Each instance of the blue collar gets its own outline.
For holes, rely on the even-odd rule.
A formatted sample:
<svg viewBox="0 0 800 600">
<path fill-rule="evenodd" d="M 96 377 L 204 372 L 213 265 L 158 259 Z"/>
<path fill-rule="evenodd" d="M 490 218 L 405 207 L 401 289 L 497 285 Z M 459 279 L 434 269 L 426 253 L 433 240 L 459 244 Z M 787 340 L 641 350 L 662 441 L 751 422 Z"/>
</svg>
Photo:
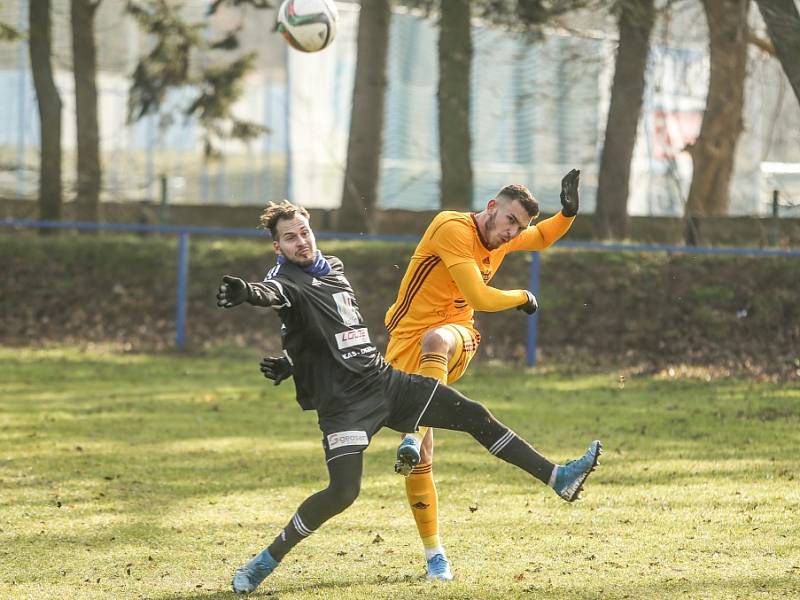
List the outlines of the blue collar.
<svg viewBox="0 0 800 600">
<path fill-rule="evenodd" d="M 319 250 L 316 251 L 314 262 L 309 265 L 300 268 L 310 275 L 317 277 L 325 276 L 330 273 L 331 269 L 330 265 Z M 277 258 L 278 265 L 283 265 L 289 262 L 284 256 L 280 255 Z"/>
</svg>

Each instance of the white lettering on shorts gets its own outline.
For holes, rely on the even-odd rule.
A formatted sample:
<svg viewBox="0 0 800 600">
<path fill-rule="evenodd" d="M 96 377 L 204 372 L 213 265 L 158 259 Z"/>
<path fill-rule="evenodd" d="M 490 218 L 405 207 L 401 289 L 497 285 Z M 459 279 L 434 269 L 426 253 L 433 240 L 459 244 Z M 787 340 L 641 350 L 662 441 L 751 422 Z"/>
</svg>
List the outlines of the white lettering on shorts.
<svg viewBox="0 0 800 600">
<path fill-rule="evenodd" d="M 335 334 L 336 341 L 339 349 L 342 349 L 364 344 L 370 344 L 371 342 L 367 328 L 359 328 L 350 330 L 340 333 Z"/>
<path fill-rule="evenodd" d="M 329 450 L 347 446 L 368 445 L 369 441 L 368 437 L 365 431 L 344 431 L 327 435 L 328 446 Z"/>
</svg>

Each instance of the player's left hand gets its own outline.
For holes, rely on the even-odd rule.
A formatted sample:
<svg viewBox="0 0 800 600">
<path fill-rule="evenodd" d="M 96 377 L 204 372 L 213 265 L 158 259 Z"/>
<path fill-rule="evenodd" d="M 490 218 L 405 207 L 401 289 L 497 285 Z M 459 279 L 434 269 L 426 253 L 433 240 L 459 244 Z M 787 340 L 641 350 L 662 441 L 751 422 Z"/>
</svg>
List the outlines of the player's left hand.
<svg viewBox="0 0 800 600">
<path fill-rule="evenodd" d="M 538 310 L 538 303 L 536 298 L 534 294 L 529 291 L 524 290 L 527 297 L 527 301 L 521 305 L 517 306 L 517 310 L 521 310 L 530 316 Z"/>
<path fill-rule="evenodd" d="M 293 372 L 292 365 L 286 357 L 264 357 L 260 363 L 260 369 L 265 378 L 273 380 L 274 385 L 278 385 L 284 380 L 292 376 Z"/>
<path fill-rule="evenodd" d="M 580 170 L 573 169 L 562 178 L 560 198 L 562 206 L 562 214 L 567 217 L 572 217 L 577 214 L 579 207 L 579 182 Z"/>
</svg>

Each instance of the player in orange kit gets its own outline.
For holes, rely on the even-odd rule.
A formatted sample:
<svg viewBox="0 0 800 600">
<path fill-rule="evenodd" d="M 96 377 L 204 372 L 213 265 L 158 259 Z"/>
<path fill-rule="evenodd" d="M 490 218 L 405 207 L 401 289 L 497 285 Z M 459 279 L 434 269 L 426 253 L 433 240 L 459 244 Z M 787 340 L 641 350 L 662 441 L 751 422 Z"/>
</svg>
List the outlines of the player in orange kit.
<svg viewBox="0 0 800 600">
<path fill-rule="evenodd" d="M 561 212 L 535 225 L 539 212 L 538 202 L 524 185 L 507 185 L 478 213 L 447 211 L 439 213 L 430 224 L 412 256 L 400 286 L 396 300 L 386 313 L 385 322 L 389 335 L 386 359 L 394 367 L 407 372 L 421 374 L 451 385 L 464 374 L 480 343 L 480 335 L 474 326 L 474 311 L 496 312 L 514 307 L 532 315 L 537 309 L 537 299 L 527 290 L 500 290 L 487 285 L 508 253 L 515 251 L 537 251 L 549 247 L 569 230 L 579 207 L 579 171 L 574 169 L 562 179 Z M 406 493 L 425 549 L 429 579 L 449 580 L 453 577 L 438 532 L 438 499 L 432 475 L 433 441 L 432 429 L 421 428 L 418 433 L 405 435 L 397 453 L 396 470 L 406 475 Z"/>
</svg>

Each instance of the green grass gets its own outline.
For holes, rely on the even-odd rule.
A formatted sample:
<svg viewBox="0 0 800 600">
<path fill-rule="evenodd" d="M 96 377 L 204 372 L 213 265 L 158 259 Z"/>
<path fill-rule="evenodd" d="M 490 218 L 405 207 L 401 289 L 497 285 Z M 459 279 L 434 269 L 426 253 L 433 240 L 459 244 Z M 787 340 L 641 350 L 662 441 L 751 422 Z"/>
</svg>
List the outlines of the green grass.
<svg viewBox="0 0 800 600">
<path fill-rule="evenodd" d="M 356 504 L 294 550 L 254 596 L 289 598 L 633 598 L 771 598 L 800 596 L 800 483 L 798 476 L 800 437 L 800 387 L 735 380 L 702 380 L 628 376 L 623 385 L 617 373 L 573 374 L 481 367 L 458 385 L 547 455 L 560 461 L 579 454 L 594 436 L 604 440 L 606 451 L 601 469 L 589 480 L 584 501 L 568 505 L 522 472 L 494 459 L 466 435 L 438 431 L 435 475 L 439 485 L 442 531 L 457 578 L 451 585 L 426 584 L 418 540 L 399 478 L 390 472 L 397 435 L 382 431 L 367 454 L 363 490 Z M 326 484 L 316 418 L 295 406 L 291 384 L 275 388 L 260 381 L 256 354 L 223 353 L 201 356 L 107 354 L 69 349 L 33 350 L 0 348 L 0 598 L 230 598 L 229 583 L 234 568 L 271 541 L 302 499 Z"/>
</svg>

